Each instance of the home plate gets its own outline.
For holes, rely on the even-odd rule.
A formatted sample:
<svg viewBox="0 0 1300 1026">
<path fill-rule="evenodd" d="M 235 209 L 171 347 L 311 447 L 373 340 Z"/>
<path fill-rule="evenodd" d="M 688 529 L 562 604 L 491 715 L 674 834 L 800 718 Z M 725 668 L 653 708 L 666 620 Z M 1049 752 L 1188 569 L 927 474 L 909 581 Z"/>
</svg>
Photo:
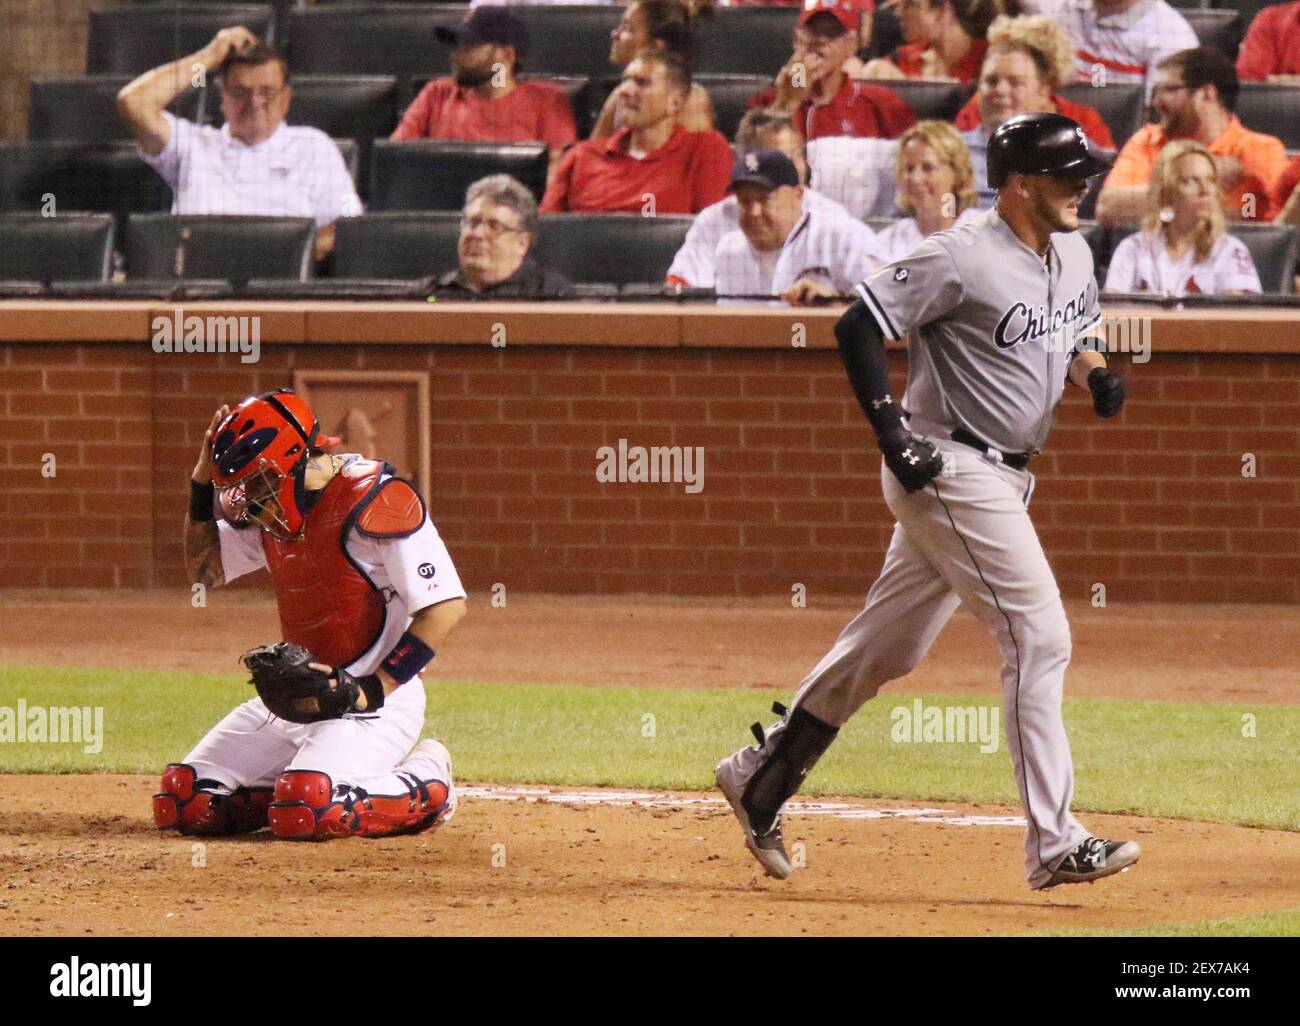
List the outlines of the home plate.
<svg viewBox="0 0 1300 1026">
<path fill-rule="evenodd" d="M 675 795 L 671 793 L 633 790 L 575 789 L 514 786 L 465 786 L 457 789 L 461 798 L 504 801 L 519 801 L 580 806 L 640 807 L 650 809 L 693 809 L 725 811 L 729 808 L 723 798 L 708 796 Z M 909 819 L 919 823 L 936 823 L 944 825 L 1026 827 L 1026 821 L 1020 816 L 969 815 L 936 808 L 874 808 L 864 805 L 840 802 L 792 801 L 786 806 L 785 814 L 796 816 L 825 816 L 837 819 L 862 820 L 897 818 Z"/>
</svg>

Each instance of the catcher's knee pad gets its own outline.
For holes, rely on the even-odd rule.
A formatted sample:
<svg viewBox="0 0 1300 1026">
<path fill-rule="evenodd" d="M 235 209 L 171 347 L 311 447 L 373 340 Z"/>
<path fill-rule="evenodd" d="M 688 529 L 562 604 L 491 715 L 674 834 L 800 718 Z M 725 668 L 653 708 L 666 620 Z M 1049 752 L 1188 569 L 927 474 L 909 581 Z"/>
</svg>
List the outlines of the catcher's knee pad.
<svg viewBox="0 0 1300 1026">
<path fill-rule="evenodd" d="M 371 795 L 360 789 L 354 789 L 352 801 L 356 819 L 356 833 L 366 836 L 387 836 L 417 833 L 430 829 L 450 817 L 453 810 L 449 800 L 449 785 L 443 781 L 422 779 L 414 774 L 399 771 L 396 775 L 407 784 L 408 792 L 403 795 Z"/>
<path fill-rule="evenodd" d="M 316 771 L 290 770 L 280 775 L 276 782 L 273 801 L 269 805 L 268 816 L 272 831 L 277 837 L 296 840 L 323 839 L 348 836 L 355 831 L 356 818 L 347 796 L 336 796 L 334 786 L 328 774 Z"/>
<path fill-rule="evenodd" d="M 185 834 L 218 835 L 252 832 L 267 824 L 267 811 L 271 798 L 270 788 L 240 788 L 232 790 L 213 780 L 198 780 L 193 768 L 186 764 L 168 764 L 161 779 L 162 789 L 152 800 L 155 823 L 159 829 L 174 828 Z"/>
</svg>

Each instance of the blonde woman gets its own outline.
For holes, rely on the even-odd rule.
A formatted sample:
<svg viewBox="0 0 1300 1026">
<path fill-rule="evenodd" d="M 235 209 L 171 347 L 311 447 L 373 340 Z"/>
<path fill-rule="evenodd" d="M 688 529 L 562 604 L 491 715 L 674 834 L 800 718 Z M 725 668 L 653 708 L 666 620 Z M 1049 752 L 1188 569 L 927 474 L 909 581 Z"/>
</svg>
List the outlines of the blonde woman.
<svg viewBox="0 0 1300 1026">
<path fill-rule="evenodd" d="M 1250 252 L 1242 241 L 1226 233 L 1221 190 L 1213 157 L 1204 145 L 1191 139 L 1167 144 L 1156 160 L 1148 188 L 1147 208 L 1140 231 L 1123 239 L 1116 249 L 1109 266 L 1105 286 L 1109 292 L 1144 292 L 1168 296 L 1261 293 L 1261 284 Z"/>
<path fill-rule="evenodd" d="M 978 216 L 977 195 L 970 156 L 959 135 L 950 123 L 934 120 L 920 121 L 900 137 L 894 172 L 898 208 L 906 215 L 876 235 L 868 252 L 875 268 L 901 259 L 931 234 L 962 224 Z"/>
</svg>

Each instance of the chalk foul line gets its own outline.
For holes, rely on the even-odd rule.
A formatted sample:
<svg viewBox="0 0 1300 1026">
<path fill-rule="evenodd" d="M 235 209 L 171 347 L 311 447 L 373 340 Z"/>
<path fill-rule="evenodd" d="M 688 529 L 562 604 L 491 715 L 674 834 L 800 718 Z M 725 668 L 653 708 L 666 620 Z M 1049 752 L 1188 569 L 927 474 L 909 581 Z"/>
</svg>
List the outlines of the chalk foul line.
<svg viewBox="0 0 1300 1026">
<path fill-rule="evenodd" d="M 576 789 L 512 786 L 467 786 L 458 788 L 459 797 L 475 800 L 519 801 L 577 806 L 638 807 L 649 809 L 675 809 L 724 810 L 728 807 L 721 797 L 675 795 L 671 793 L 633 790 Z M 931 808 L 877 808 L 846 802 L 791 801 L 786 808 L 786 816 L 825 816 L 843 820 L 906 819 L 921 823 L 962 826 L 1025 828 L 1027 822 L 1020 816 L 967 815 L 947 810 Z"/>
</svg>

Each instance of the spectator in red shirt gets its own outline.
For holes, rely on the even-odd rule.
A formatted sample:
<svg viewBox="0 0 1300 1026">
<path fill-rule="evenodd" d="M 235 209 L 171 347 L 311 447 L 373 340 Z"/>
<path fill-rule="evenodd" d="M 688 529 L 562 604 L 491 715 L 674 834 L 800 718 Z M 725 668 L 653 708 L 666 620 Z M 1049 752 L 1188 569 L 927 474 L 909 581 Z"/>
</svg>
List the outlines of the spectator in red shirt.
<svg viewBox="0 0 1300 1026">
<path fill-rule="evenodd" d="M 1109 128 L 1096 108 L 1072 101 L 1058 94 L 1059 85 L 1074 79 L 1074 45 L 1052 20 L 1044 16 L 1001 16 L 988 29 L 988 47 L 977 91 L 956 116 L 955 125 L 963 133 L 982 125 L 987 137 L 1003 121 L 1015 114 L 1033 111 L 1059 113 L 1077 122 L 1095 146 L 1110 151 L 1118 149 Z"/>
<path fill-rule="evenodd" d="M 646 49 L 659 49 L 678 55 L 689 65 L 692 59 L 694 40 L 693 36 L 697 15 L 684 0 L 633 0 L 626 8 L 620 22 L 611 32 L 610 62 L 624 68 L 637 54 Z M 693 83 L 690 97 L 679 118 L 686 131 L 706 131 L 715 127 L 714 112 L 707 90 Z M 605 138 L 613 133 L 616 96 L 611 91 L 590 134 L 591 139 Z M 705 16 L 711 15 L 712 7 L 704 7 Z"/>
<path fill-rule="evenodd" d="M 1022 9 L 1018 0 L 891 0 L 905 41 L 889 58 L 878 58 L 868 62 L 862 72 L 862 77 L 881 79 L 940 79 L 971 83 L 978 78 L 987 46 L 986 36 L 991 23 L 1002 14 L 1018 15 Z"/>
<path fill-rule="evenodd" d="M 859 0 L 807 0 L 794 35 L 792 57 L 778 73 L 774 84 L 749 99 L 747 107 L 776 107 L 790 112 L 798 131 L 807 142 L 826 136 L 847 136 L 871 138 L 896 138 L 917 121 L 914 113 L 896 93 L 884 87 L 852 80 L 843 67 L 855 54 L 862 11 Z"/>
<path fill-rule="evenodd" d="M 497 142 L 545 142 L 550 153 L 550 170 L 553 174 L 565 148 L 578 138 L 569 99 L 560 87 L 550 82 L 517 80 L 529 43 L 527 28 L 504 7 L 484 7 L 473 10 L 457 27 L 438 27 L 435 31 L 440 41 L 454 47 L 451 54 L 452 76 L 432 80 L 419 93 L 390 137 L 395 140 L 437 139 Z"/>
<path fill-rule="evenodd" d="M 1273 4 L 1260 10 L 1252 21 L 1237 56 L 1237 67 L 1239 78 L 1244 81 L 1271 81 L 1289 84 L 1300 84 L 1300 0 L 1294 2 Z"/>
<path fill-rule="evenodd" d="M 690 72 L 680 58 L 659 50 L 645 50 L 626 67 L 616 94 L 615 133 L 606 139 L 583 141 L 566 152 L 549 184 L 540 208 L 543 213 L 574 211 L 628 212 L 647 215 L 695 213 L 725 197 L 734 155 L 725 137 L 715 130 L 689 133 L 678 123 L 691 91 Z"/>
</svg>

